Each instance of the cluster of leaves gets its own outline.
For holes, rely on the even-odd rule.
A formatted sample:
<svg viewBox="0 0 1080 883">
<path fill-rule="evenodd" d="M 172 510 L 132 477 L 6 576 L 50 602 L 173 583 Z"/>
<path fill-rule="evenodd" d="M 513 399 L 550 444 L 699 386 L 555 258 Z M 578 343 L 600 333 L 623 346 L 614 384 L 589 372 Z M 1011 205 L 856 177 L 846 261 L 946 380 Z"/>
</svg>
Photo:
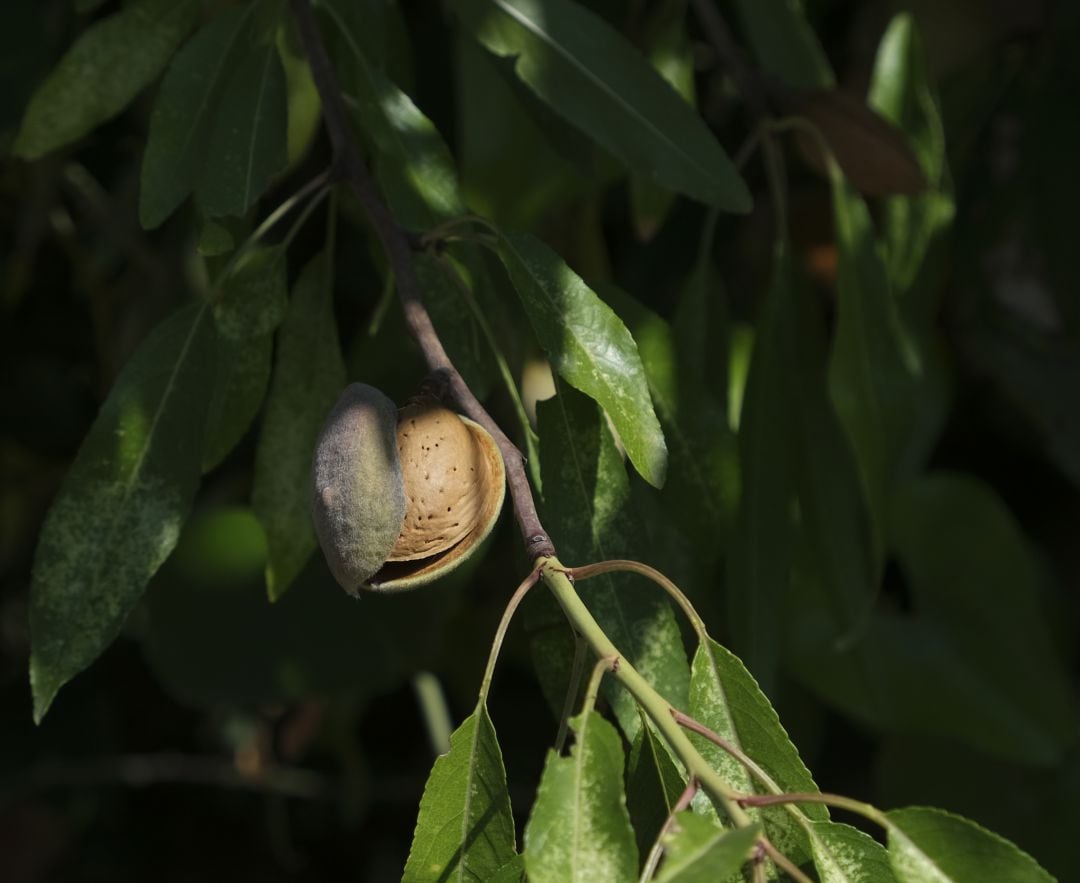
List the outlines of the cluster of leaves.
<svg viewBox="0 0 1080 883">
<path fill-rule="evenodd" d="M 792 4 L 743 0 L 732 4 L 770 104 L 797 120 L 716 119 L 729 132 L 774 143 L 782 129 L 829 186 L 806 185 L 831 218 L 827 305 L 808 275 L 791 192 L 770 175 L 772 243 L 748 278 L 767 280 L 757 304 L 724 294 L 717 269 L 723 238 L 761 234 L 739 215 L 770 201 L 747 185 L 696 105 L 690 18 L 680 3 L 628 17 L 566 0 L 454 0 L 443 41 L 458 65 L 457 132 L 441 131 L 410 97 L 409 30 L 398 8 L 381 3 L 322 0 L 315 5 L 358 137 L 395 219 L 439 247 L 415 255 L 426 303 L 451 356 L 479 396 L 505 386 L 545 518 L 566 563 L 644 556 L 678 576 L 741 662 L 710 639 L 688 661 L 672 607 L 639 580 L 609 573 L 582 584 L 581 594 L 607 635 L 666 699 L 752 757 L 762 776 L 702 738 L 694 744 L 740 793 L 818 791 L 767 699 L 795 687 L 872 731 L 889 735 L 894 759 L 915 739 L 939 740 L 934 757 L 969 750 L 1015 769 L 1066 770 L 1079 733 L 1072 691 L 1040 591 L 1051 581 L 1013 513 L 990 483 L 935 460 L 956 401 L 958 347 L 941 322 L 958 201 L 941 109 L 912 18 L 896 17 L 879 40 L 865 103 L 844 97 L 815 34 Z M 454 587 L 369 604 L 363 616 L 329 591 L 307 512 L 307 471 L 318 426 L 349 375 L 405 393 L 418 376 L 399 321 L 383 313 L 394 281 L 378 255 L 349 256 L 339 224 L 359 238 L 354 204 L 316 171 L 273 213 L 258 210 L 260 197 L 309 171 L 319 154 L 317 97 L 284 1 L 135 0 L 92 21 L 30 98 L 12 151 L 30 161 L 68 147 L 116 117 L 159 77 L 138 174 L 138 219 L 150 231 L 180 212 L 200 263 L 189 299 L 148 334 L 117 376 L 53 503 L 37 544 L 30 600 L 31 678 L 38 721 L 65 684 L 112 644 L 152 581 L 143 646 L 159 677 L 190 702 L 274 703 L 360 688 L 374 695 L 413 671 L 456 600 Z M 431 772 L 405 874 L 408 879 L 631 879 L 686 784 L 686 773 L 626 690 L 605 681 L 603 695 L 622 734 L 590 707 L 574 718 L 571 754 L 549 753 L 519 854 L 499 743 L 483 695 Z M 902 809 L 883 816 L 889 849 L 811 805 L 755 810 L 762 832 L 824 880 L 942 880 L 1047 878 L 1030 857 L 970 822 L 938 810 Z M 1076 372 L 1074 352 L 1047 353 L 1053 334 L 1018 331 L 1005 295 L 967 305 L 964 348 L 1026 415 L 1027 439 L 1072 482 L 1080 473 L 1068 383 Z M 730 829 L 703 797 L 664 835 L 660 880 L 721 879 L 738 871 L 759 828 Z M 639 236 L 653 244 L 691 229 L 701 245 L 661 285 L 667 303 L 610 266 L 600 210 L 618 192 Z M 525 611 L 536 674 L 557 714 L 570 681 L 574 639 L 552 599 L 535 596 Z M 192 510 L 201 487 L 251 434 L 256 426 L 249 506 Z M 343 295 L 350 274 L 382 279 L 384 295 L 351 352 L 338 347 Z M 530 409 L 518 372 L 540 362 L 551 366 L 556 394 Z M 222 571 L 262 569 L 269 600 L 217 590 Z M 306 222 L 324 205 L 328 222 L 308 260 L 290 274 Z M 239 673 L 218 665 L 237 635 L 251 635 L 252 661 Z M 1018 183 L 1014 198 L 1033 227 L 1045 221 Z M 995 216 L 987 240 L 1024 237 Z M 1075 316 L 1064 302 L 1051 312 L 1070 329 Z M 437 57 L 414 77 L 442 78 Z M 1052 131 L 1052 102 L 1034 120 Z"/>
</svg>

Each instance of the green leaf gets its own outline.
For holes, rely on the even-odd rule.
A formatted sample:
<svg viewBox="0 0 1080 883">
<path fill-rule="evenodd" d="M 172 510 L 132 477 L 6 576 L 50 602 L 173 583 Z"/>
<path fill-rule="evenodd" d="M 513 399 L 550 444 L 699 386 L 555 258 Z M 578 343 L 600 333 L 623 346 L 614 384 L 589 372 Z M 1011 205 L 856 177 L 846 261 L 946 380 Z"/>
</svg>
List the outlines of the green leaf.
<svg viewBox="0 0 1080 883">
<path fill-rule="evenodd" d="M 211 219 L 207 219 L 200 226 L 198 242 L 196 248 L 199 255 L 205 257 L 217 257 L 231 252 L 235 247 L 235 242 L 232 232 L 225 226 Z"/>
<path fill-rule="evenodd" d="M 238 55 L 235 48 L 241 41 L 260 2 L 251 2 L 241 6 L 228 7 L 200 29 L 173 59 L 164 78 L 154 105 L 142 166 L 139 214 L 142 227 L 149 229 L 159 226 L 197 186 L 201 178 L 222 97 L 237 67 Z"/>
<path fill-rule="evenodd" d="M 834 85 L 834 76 L 823 49 L 805 18 L 799 0 L 736 0 L 736 5 L 749 42 L 763 69 L 788 85 L 803 88 L 831 89 Z"/>
<path fill-rule="evenodd" d="M 1035 860 L 1008 841 L 964 818 L 938 809 L 913 807 L 888 812 L 888 847 L 893 869 L 901 883 L 981 883 L 991 879 L 997 883 L 1052 883 L 1053 879 Z"/>
<path fill-rule="evenodd" d="M 895 878 L 890 865 L 889 856 L 884 847 L 867 834 L 849 825 L 830 821 L 811 821 L 810 839 L 815 865 L 822 883 L 894 883 Z"/>
<path fill-rule="evenodd" d="M 740 660 L 712 639 L 697 648 L 692 666 L 689 715 L 737 747 L 754 760 L 783 792 L 817 792 L 817 787 L 765 695 Z M 808 854 L 805 833 L 785 808 L 769 808 L 757 811 L 772 842 L 795 861 Z M 705 759 L 736 789 L 745 793 L 766 793 L 765 787 L 756 781 L 742 764 L 714 743 L 691 733 L 693 740 Z M 802 810 L 807 817 L 820 820 L 828 818 L 828 812 L 823 805 L 808 804 Z"/>
<path fill-rule="evenodd" d="M 569 0 L 455 0 L 454 8 L 483 45 L 496 55 L 516 58 L 516 74 L 542 100 L 634 170 L 653 179 L 662 186 L 729 211 L 747 212 L 751 204 L 750 194 L 724 151 L 700 117 L 624 38 L 587 9 Z"/>
<path fill-rule="evenodd" d="M 727 606 L 732 644 L 756 677 L 770 689 L 775 678 L 781 652 L 774 628 L 789 576 L 792 527 L 791 503 L 794 492 L 789 453 L 792 407 L 790 385 L 794 374 L 788 343 L 793 333 L 783 326 L 792 320 L 792 299 L 796 293 L 790 283 L 790 262 L 781 246 L 774 260 L 772 276 L 759 323 L 743 402 L 738 435 L 741 495 L 727 558 Z"/>
<path fill-rule="evenodd" d="M 665 838 L 665 857 L 657 883 L 710 883 L 735 877 L 746 862 L 760 831 L 757 825 L 726 831 L 711 820 L 687 811 L 676 814 L 676 830 Z"/>
<path fill-rule="evenodd" d="M 564 561 L 573 564 L 640 555 L 640 528 L 630 507 L 630 492 L 626 471 L 606 425 L 594 403 L 563 385 L 554 398 L 538 403 L 537 410 L 540 441 L 542 479 L 545 492 L 543 511 L 546 523 L 557 526 L 552 536 Z M 680 632 L 668 601 L 651 585 L 623 574 L 604 574 L 581 583 L 580 595 L 611 640 L 675 707 L 684 707 L 689 683 L 689 673 Z M 636 704 L 626 691 L 609 679 L 602 686 L 627 737 L 632 739 L 641 725 Z"/>
<path fill-rule="evenodd" d="M 375 148 L 375 172 L 382 191 L 398 221 L 410 229 L 423 230 L 446 218 L 464 213 L 453 158 L 437 129 L 405 93 L 388 78 L 372 55 L 376 50 L 364 36 L 368 26 L 357 4 L 334 0 L 323 0 L 321 5 L 341 36 L 345 59 L 343 88 L 356 99 L 352 105 L 362 132 Z"/>
<path fill-rule="evenodd" d="M 486 708 L 481 702 L 451 736 L 451 750 L 436 760 L 425 787 L 411 849 L 403 876 L 404 882 L 489 879 L 515 856 L 515 831 L 500 748 Z"/>
<path fill-rule="evenodd" d="M 636 880 L 638 853 L 625 802 L 623 787 L 623 754 L 619 734 L 597 712 L 591 711 L 571 719 L 570 725 L 577 737 L 568 758 L 549 751 L 532 812 L 525 831 L 525 861 L 530 883 L 562 883 L 569 880 L 622 882 Z"/>
<path fill-rule="evenodd" d="M 829 388 L 838 416 L 853 445 L 877 535 L 882 532 L 889 489 L 894 479 L 901 455 L 910 436 L 916 410 L 918 389 L 915 383 L 916 358 L 902 332 L 888 275 L 866 204 L 833 167 L 833 202 L 838 254 L 838 315 L 829 368 Z"/>
<path fill-rule="evenodd" d="M 346 383 L 346 371 L 339 347 L 332 297 L 333 273 L 330 255 L 324 252 L 311 260 L 299 276 L 279 337 L 274 374 L 256 455 L 252 506 L 266 532 L 269 554 L 266 570 L 266 589 L 271 600 L 277 600 L 292 583 L 317 545 L 311 520 L 309 480 L 313 448 L 326 417 Z"/>
<path fill-rule="evenodd" d="M 597 401 L 611 419 L 633 465 L 644 478 L 657 488 L 663 485 L 668 457 L 663 434 L 651 403 L 645 373 L 633 338 L 612 310 L 551 249 L 530 235 L 500 233 L 497 251 L 523 303 L 538 340 L 557 372 L 570 384 Z"/>
<path fill-rule="evenodd" d="M 684 779 L 652 727 L 645 721 L 633 739 L 627 765 L 626 778 L 627 805 L 635 833 L 639 854 L 647 853 L 670 812 L 685 789 Z"/>
<path fill-rule="evenodd" d="M 82 33 L 31 98 L 13 149 L 16 154 L 27 159 L 34 159 L 76 140 L 119 113 L 160 73 L 181 41 L 195 24 L 200 12 L 199 0 L 139 0 L 126 5 L 116 13 L 93 24 Z"/>
<path fill-rule="evenodd" d="M 283 245 L 255 246 L 244 253 L 217 283 L 213 306 L 215 323 L 221 335 L 230 340 L 239 341 L 268 334 L 274 331 L 284 318 L 288 303 L 286 268 L 286 250 Z"/>
<path fill-rule="evenodd" d="M 195 195 L 199 206 L 210 216 L 243 215 L 263 193 L 273 176 L 287 165 L 287 135 L 285 75 L 275 42 L 254 42 L 243 51 L 220 97 L 209 136 L 203 168 L 199 175 Z"/>
<path fill-rule="evenodd" d="M 202 465 L 204 473 L 218 466 L 240 441 L 249 428 L 264 400 L 270 379 L 273 344 L 272 334 L 267 334 L 235 340 L 218 335 L 216 346 L 215 374 L 209 397 Z"/>
<path fill-rule="evenodd" d="M 990 488 L 973 479 L 940 473 L 911 482 L 898 491 L 890 514 L 891 542 L 920 616 L 941 626 L 959 653 L 978 669 L 983 678 L 1022 712 L 1027 729 L 1045 745 L 1045 762 L 1055 762 L 1075 741 L 1080 728 L 1063 662 L 1053 653 L 1053 639 L 1038 601 L 1043 580 L 1031 550 L 1010 512 Z"/>
<path fill-rule="evenodd" d="M 205 307 L 190 306 L 174 314 L 150 334 L 119 376 L 79 451 L 43 526 L 36 553 L 30 601 L 31 650 L 30 671 L 35 720 L 40 722 L 62 685 L 90 664 L 114 640 L 152 575 L 174 548 L 199 482 L 206 409 L 205 391 L 212 381 L 214 350 L 213 326 Z"/>
</svg>

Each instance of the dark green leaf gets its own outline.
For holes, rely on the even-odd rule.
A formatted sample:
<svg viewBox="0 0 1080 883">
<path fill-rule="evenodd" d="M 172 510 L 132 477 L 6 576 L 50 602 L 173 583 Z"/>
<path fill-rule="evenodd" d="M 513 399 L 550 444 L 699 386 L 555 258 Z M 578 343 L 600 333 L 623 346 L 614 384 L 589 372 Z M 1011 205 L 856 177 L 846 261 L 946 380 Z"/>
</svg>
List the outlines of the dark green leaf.
<svg viewBox="0 0 1080 883">
<path fill-rule="evenodd" d="M 663 186 L 730 211 L 748 211 L 751 201 L 747 189 L 722 148 L 694 110 L 659 76 L 625 39 L 587 9 L 569 0 L 455 0 L 454 7 L 482 44 L 497 55 L 516 57 L 516 71 L 521 80 L 552 108 L 638 172 L 651 177 Z"/>
<path fill-rule="evenodd" d="M 887 496 L 910 433 L 917 404 L 916 359 L 901 329 L 889 279 L 866 204 L 833 169 L 833 200 L 838 260 L 838 318 L 829 367 L 829 388 L 838 416 L 853 445 L 877 533 L 883 529 Z"/>
<path fill-rule="evenodd" d="M 79 451 L 43 527 L 36 553 L 30 605 L 32 648 L 30 664 L 35 719 L 40 721 L 62 685 L 90 664 L 115 638 L 147 583 L 175 546 L 199 481 L 208 389 L 213 377 L 214 351 L 213 327 L 207 308 L 192 306 L 175 313 L 150 334 L 119 376 Z"/>
<path fill-rule="evenodd" d="M 282 245 L 257 246 L 244 253 L 217 283 L 213 308 L 215 322 L 221 335 L 227 339 L 239 341 L 273 332 L 284 318 L 288 302 L 286 271 L 286 248 Z"/>
<path fill-rule="evenodd" d="M 834 85 L 834 76 L 823 49 L 805 18 L 799 4 L 785 0 L 736 0 L 740 18 L 747 33 L 748 40 L 763 69 L 788 85 L 803 88 L 829 89 Z"/>
<path fill-rule="evenodd" d="M 790 265 L 785 253 L 779 250 L 774 261 L 771 280 L 759 321 L 740 419 L 738 439 L 741 479 L 741 496 L 727 559 L 727 582 L 729 627 L 733 645 L 768 691 L 772 687 L 780 657 L 775 625 L 789 576 L 793 485 L 788 453 L 792 406 L 790 387 L 793 371 L 788 343 L 793 334 L 783 326 L 791 320 L 793 305 L 787 302 L 797 294 L 790 282 Z"/>
<path fill-rule="evenodd" d="M 781 790 L 789 792 L 817 792 L 817 787 L 768 700 L 739 659 L 712 640 L 698 647 L 692 667 L 689 712 L 690 716 L 727 740 L 753 759 Z M 796 861 L 808 854 L 805 833 L 785 808 L 770 808 L 758 811 L 767 833 L 777 847 Z M 744 793 L 765 792 L 765 787 L 756 781 L 742 763 L 713 743 L 692 734 L 696 745 L 708 762 L 736 789 Z M 823 805 L 807 804 L 802 811 L 810 819 L 828 819 L 828 813 Z"/>
<path fill-rule="evenodd" d="M 729 831 L 720 827 L 712 820 L 687 812 L 680 812 L 676 817 L 676 830 L 665 838 L 665 858 L 658 878 L 659 883 L 710 883 L 735 877 L 749 858 L 751 850 L 759 834 L 759 828 L 755 825 Z"/>
<path fill-rule="evenodd" d="M 206 509 L 190 518 L 174 555 L 161 568 L 147 593 L 147 627 L 142 637 L 145 653 L 156 677 L 183 704 L 206 708 L 254 708 L 307 701 L 317 697 L 367 697 L 385 693 L 428 664 L 439 654 L 446 621 L 460 601 L 460 593 L 398 596 L 392 599 L 372 594 L 357 602 L 339 589 L 321 556 L 313 556 L 285 597 L 275 604 L 267 604 L 264 571 L 267 561 L 266 537 L 255 515 L 248 508 L 227 507 Z"/>
<path fill-rule="evenodd" d="M 652 727 L 645 721 L 632 741 L 626 772 L 627 804 L 640 854 L 646 854 L 670 812 L 685 789 L 685 781 Z"/>
<path fill-rule="evenodd" d="M 207 219 L 200 227 L 197 251 L 202 257 L 215 257 L 226 254 L 234 249 L 235 245 L 234 237 L 227 227 L 213 220 Z"/>
<path fill-rule="evenodd" d="M 890 859 L 897 878 L 903 883 L 983 883 L 989 879 L 999 883 L 1052 883 L 1053 878 L 1031 857 L 1007 841 L 964 818 L 937 809 L 914 807 L 889 812 L 888 842 Z"/>
<path fill-rule="evenodd" d="M 555 397 L 537 404 L 542 475 L 545 491 L 544 520 L 555 527 L 553 538 L 565 563 L 574 564 L 641 555 L 640 528 L 629 506 L 629 487 L 625 469 L 610 434 L 595 404 L 563 385 Z M 612 641 L 675 707 L 684 707 L 690 677 L 679 629 L 667 600 L 651 584 L 622 575 L 606 574 L 582 582 L 579 592 Z M 632 739 L 641 725 L 635 702 L 626 692 L 609 679 L 603 685 L 624 731 Z"/>
<path fill-rule="evenodd" d="M 482 702 L 452 735 L 450 752 L 436 759 L 426 785 L 403 881 L 488 880 L 513 858 L 515 851 L 515 832 L 502 757 L 494 728 Z"/>
<path fill-rule="evenodd" d="M 550 249 L 534 237 L 523 234 L 500 234 L 497 250 L 523 303 L 537 338 L 557 371 L 566 381 L 598 402 L 611 419 L 632 463 L 641 475 L 657 488 L 663 485 L 668 460 L 663 434 L 653 409 L 645 373 L 633 338 L 612 310 Z"/>
<path fill-rule="evenodd" d="M 199 0 L 138 0 L 90 26 L 74 43 L 32 97 L 13 148 L 16 154 L 28 159 L 34 159 L 76 140 L 124 109 L 138 93 L 158 76 L 181 41 L 195 24 L 200 10 Z"/>
<path fill-rule="evenodd" d="M 346 382 L 346 371 L 339 347 L 332 297 L 333 271 L 330 257 L 325 252 L 310 261 L 298 279 L 279 335 L 274 374 L 256 456 L 252 506 L 266 532 L 269 553 L 266 571 L 267 592 L 271 600 L 278 600 L 296 577 L 317 545 L 310 514 L 310 476 L 312 456 L 319 431 Z"/>
<path fill-rule="evenodd" d="M 220 97 L 209 136 L 205 161 L 195 191 L 197 202 L 208 215 L 244 215 L 261 195 L 274 175 L 282 170 L 287 162 L 287 134 L 285 77 L 276 45 L 271 39 L 248 47 L 241 55 Z"/>
<path fill-rule="evenodd" d="M 811 827 L 809 834 L 815 865 L 822 883 L 894 883 L 895 878 L 890 865 L 889 856 L 884 847 L 864 832 L 845 824 L 829 821 L 814 820 L 810 823 Z"/>
<path fill-rule="evenodd" d="M 531 883 L 561 883 L 568 880 L 590 880 L 620 883 L 636 879 L 638 865 L 637 848 L 626 807 L 623 786 L 623 754 L 619 734 L 597 712 L 591 711 L 570 720 L 576 738 L 569 758 L 549 751 L 532 812 L 525 831 L 525 863 Z"/>
<path fill-rule="evenodd" d="M 270 378 L 273 343 L 272 333 L 236 340 L 217 335 L 215 373 L 209 400 L 203 456 L 203 471 L 207 472 L 220 464 L 239 442 L 249 428 L 265 397 Z"/>
<path fill-rule="evenodd" d="M 1051 635 L 1038 602 L 1043 577 L 1025 540 L 1011 514 L 988 487 L 973 479 L 940 473 L 906 484 L 897 494 L 890 514 L 891 542 L 920 616 L 941 626 L 964 658 L 976 666 L 987 683 L 1021 709 L 1027 728 L 1045 744 L 1048 760 L 1057 759 L 1076 739 L 1079 721 L 1061 660 L 1055 657 Z"/>
<path fill-rule="evenodd" d="M 200 181 L 221 98 L 235 70 L 239 53 L 235 50 L 260 3 L 253 2 L 227 8 L 201 29 L 175 56 L 164 78 L 154 106 L 141 172 L 140 221 L 145 228 L 156 228 L 182 203 Z"/>
</svg>

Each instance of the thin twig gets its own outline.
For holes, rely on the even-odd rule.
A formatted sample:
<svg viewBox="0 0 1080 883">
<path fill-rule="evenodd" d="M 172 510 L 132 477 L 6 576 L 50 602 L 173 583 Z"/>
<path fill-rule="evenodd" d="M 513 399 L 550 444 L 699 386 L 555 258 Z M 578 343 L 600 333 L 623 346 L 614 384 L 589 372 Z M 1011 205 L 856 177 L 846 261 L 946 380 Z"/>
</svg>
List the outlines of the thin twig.
<svg viewBox="0 0 1080 883">
<path fill-rule="evenodd" d="M 554 547 L 543 528 L 536 509 L 521 453 L 494 421 L 476 398 L 452 363 L 443 346 L 420 296 L 420 289 L 413 265 L 411 243 L 378 194 L 370 174 L 361 158 L 351 134 L 341 90 L 308 0 L 291 0 L 291 6 L 316 88 L 322 101 L 323 117 L 332 148 L 335 173 L 349 185 L 380 242 L 396 280 L 397 289 L 407 324 L 431 370 L 445 373 L 450 391 L 464 413 L 485 428 L 495 440 L 505 461 L 508 485 L 516 518 L 530 559 L 554 555 Z"/>
<path fill-rule="evenodd" d="M 699 784 L 695 776 L 691 776 L 683 792 L 672 807 L 654 842 L 641 873 L 639 883 L 647 883 L 655 873 L 664 851 L 664 839 L 674 826 L 677 813 L 687 809 L 690 805 L 699 788 Z"/>
<path fill-rule="evenodd" d="M 584 670 L 585 656 L 588 644 L 578 631 L 573 631 L 575 646 L 570 676 L 565 697 L 555 744 L 555 750 L 557 754 L 561 754 L 568 734 L 568 724 L 579 690 Z"/>
</svg>

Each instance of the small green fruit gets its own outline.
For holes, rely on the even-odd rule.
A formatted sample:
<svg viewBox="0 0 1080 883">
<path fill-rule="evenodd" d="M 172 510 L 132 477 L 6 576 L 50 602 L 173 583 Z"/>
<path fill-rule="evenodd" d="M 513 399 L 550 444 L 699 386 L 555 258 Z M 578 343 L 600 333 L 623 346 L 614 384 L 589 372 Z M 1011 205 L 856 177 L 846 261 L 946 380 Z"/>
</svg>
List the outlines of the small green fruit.
<svg viewBox="0 0 1080 883">
<path fill-rule="evenodd" d="M 334 577 L 353 595 L 363 588 L 391 592 L 418 587 L 441 577 L 468 558 L 495 525 L 505 496 L 505 469 L 497 444 L 483 428 L 432 401 L 416 401 L 398 413 L 392 402 L 376 388 L 354 383 L 345 390 L 329 417 L 317 442 L 312 473 L 312 512 L 319 540 Z"/>
</svg>

